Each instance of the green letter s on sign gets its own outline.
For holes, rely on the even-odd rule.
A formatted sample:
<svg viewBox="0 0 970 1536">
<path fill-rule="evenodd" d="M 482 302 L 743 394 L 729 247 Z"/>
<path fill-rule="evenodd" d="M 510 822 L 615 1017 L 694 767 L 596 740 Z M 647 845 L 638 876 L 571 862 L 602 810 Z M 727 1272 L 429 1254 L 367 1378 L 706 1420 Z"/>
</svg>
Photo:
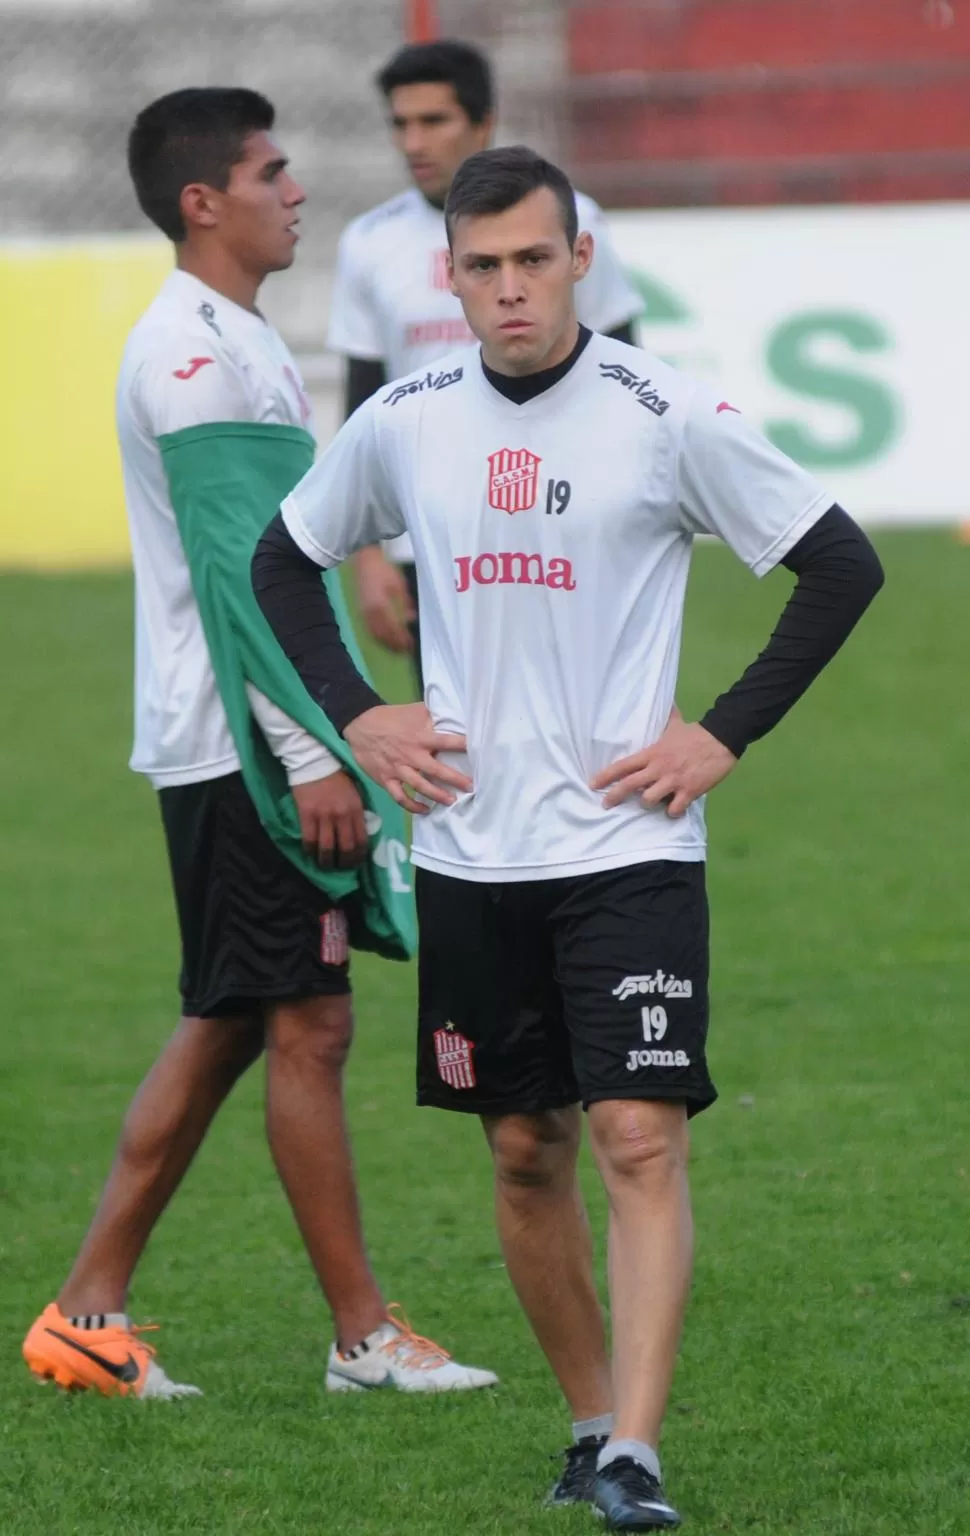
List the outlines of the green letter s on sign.
<svg viewBox="0 0 970 1536">
<path fill-rule="evenodd" d="M 822 364 L 811 357 L 811 343 L 818 338 L 835 337 L 857 352 L 883 350 L 891 343 L 885 331 L 874 319 L 857 313 L 832 311 L 801 314 L 782 324 L 771 337 L 767 351 L 768 368 L 777 381 L 801 395 L 845 406 L 857 414 L 856 432 L 837 441 L 825 441 L 794 421 L 770 421 L 765 424 L 766 434 L 777 447 L 808 468 L 857 466 L 877 456 L 886 448 L 898 430 L 899 412 L 896 398 L 888 386 L 857 373 Z"/>
</svg>

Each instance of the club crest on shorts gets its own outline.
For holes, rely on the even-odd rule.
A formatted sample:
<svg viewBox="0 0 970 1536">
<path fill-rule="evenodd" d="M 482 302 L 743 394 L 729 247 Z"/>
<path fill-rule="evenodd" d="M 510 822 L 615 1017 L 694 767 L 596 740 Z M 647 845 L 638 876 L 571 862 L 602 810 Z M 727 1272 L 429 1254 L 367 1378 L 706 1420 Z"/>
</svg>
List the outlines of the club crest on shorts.
<svg viewBox="0 0 970 1536">
<path fill-rule="evenodd" d="M 323 914 L 320 919 L 321 929 L 321 959 L 324 964 L 338 966 L 346 964 L 349 957 L 349 933 L 346 915 L 341 909 L 335 908 Z"/>
<path fill-rule="evenodd" d="M 455 1030 L 452 1024 L 436 1031 L 434 1035 L 434 1043 L 439 1075 L 444 1082 L 456 1089 L 468 1089 L 476 1086 L 476 1077 L 473 1059 L 474 1043 Z"/>
<path fill-rule="evenodd" d="M 489 504 L 494 508 L 512 514 L 532 508 L 536 503 L 538 483 L 538 470 L 542 459 L 526 449 L 513 450 L 501 449 L 489 456 Z"/>
</svg>

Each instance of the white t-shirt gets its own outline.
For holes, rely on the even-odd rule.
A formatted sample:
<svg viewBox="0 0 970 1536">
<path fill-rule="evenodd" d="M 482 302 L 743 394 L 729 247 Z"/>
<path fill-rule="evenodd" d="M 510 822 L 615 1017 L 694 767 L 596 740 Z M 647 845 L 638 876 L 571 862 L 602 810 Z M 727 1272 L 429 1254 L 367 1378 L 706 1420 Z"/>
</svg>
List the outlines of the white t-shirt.
<svg viewBox="0 0 970 1536">
<path fill-rule="evenodd" d="M 218 690 L 171 502 L 157 437 L 208 422 L 248 421 L 312 427 L 309 402 L 297 368 L 281 337 L 259 315 L 241 308 L 185 272 L 174 271 L 128 337 L 115 402 L 135 574 L 135 738 L 130 767 L 149 776 L 156 788 L 211 779 L 237 771 L 239 762 Z M 286 764 L 292 784 L 329 775 L 338 767 L 335 757 L 250 686 L 250 704 L 274 754 Z"/>
<path fill-rule="evenodd" d="M 588 785 L 592 774 L 660 737 L 674 701 L 688 566 L 695 532 L 717 534 L 760 577 L 772 568 L 833 502 L 816 480 L 771 445 L 717 394 L 635 348 L 594 334 L 568 375 L 532 401 L 516 406 L 487 383 L 477 354 L 466 350 L 442 361 L 430 387 L 425 376 L 384 389 L 355 413 L 283 505 L 286 526 L 305 554 L 328 568 L 362 545 L 409 530 L 415 546 L 427 704 L 437 729 L 466 734 L 473 791 L 415 821 L 413 862 L 423 868 L 466 879 L 501 882 L 590 873 L 656 859 L 702 860 L 706 841 L 702 804 L 675 820 L 633 798 L 608 811 Z"/>
<path fill-rule="evenodd" d="M 443 212 L 433 207 L 416 188 L 411 188 L 349 224 L 341 237 L 327 342 L 331 349 L 349 357 L 384 361 L 388 378 L 395 379 L 427 367 L 460 346 L 476 344 L 458 299 L 451 293 L 447 269 L 448 244 Z M 576 193 L 579 227 L 594 235 L 595 251 L 591 270 L 575 290 L 578 318 L 593 331 L 608 332 L 633 320 L 641 310 L 640 301 L 624 273 L 614 249 L 603 212 L 591 198 Z M 414 559 L 407 536 L 387 547 L 388 556 L 401 562 Z"/>
</svg>

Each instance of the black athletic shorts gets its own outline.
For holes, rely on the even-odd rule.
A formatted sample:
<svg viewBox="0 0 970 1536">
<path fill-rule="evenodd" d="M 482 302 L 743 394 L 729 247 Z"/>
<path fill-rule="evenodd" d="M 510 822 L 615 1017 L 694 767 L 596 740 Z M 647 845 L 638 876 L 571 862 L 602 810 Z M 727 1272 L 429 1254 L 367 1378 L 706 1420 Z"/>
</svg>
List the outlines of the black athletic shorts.
<svg viewBox="0 0 970 1536">
<path fill-rule="evenodd" d="M 717 1098 L 706 1064 L 709 929 L 704 863 L 655 861 L 590 875 L 523 883 L 484 884 L 416 870 L 419 938 L 418 1104 L 488 1115 L 538 1112 L 573 1104 L 620 1099 L 681 1100 L 694 1115 Z"/>
<path fill-rule="evenodd" d="M 350 991 L 346 916 L 278 850 L 262 825 L 239 772 L 200 783 L 163 788 L 159 793 L 182 941 L 181 996 L 184 1016 L 219 1017 L 251 1013 L 262 1003 L 320 995 L 346 994 Z"/>
</svg>

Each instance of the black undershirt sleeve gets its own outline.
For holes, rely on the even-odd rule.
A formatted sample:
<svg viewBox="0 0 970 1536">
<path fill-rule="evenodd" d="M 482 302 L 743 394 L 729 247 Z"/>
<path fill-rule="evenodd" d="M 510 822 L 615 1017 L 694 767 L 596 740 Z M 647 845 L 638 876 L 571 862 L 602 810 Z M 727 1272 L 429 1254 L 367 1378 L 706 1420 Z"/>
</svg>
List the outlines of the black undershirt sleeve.
<svg viewBox="0 0 970 1536">
<path fill-rule="evenodd" d="M 604 333 L 608 338 L 623 342 L 630 345 L 636 345 L 636 340 L 634 332 L 634 321 L 628 321 Z"/>
<path fill-rule="evenodd" d="M 344 377 L 344 417 L 348 418 L 368 399 L 386 384 L 386 370 L 383 361 L 350 356 L 346 358 Z"/>
<path fill-rule="evenodd" d="M 344 382 L 344 420 L 348 419 L 362 404 L 387 383 L 384 361 L 347 356 L 345 365 Z"/>
<path fill-rule="evenodd" d="M 833 505 L 780 562 L 797 576 L 796 584 L 766 647 L 732 687 L 719 698 L 699 722 L 737 757 L 778 723 L 837 652 L 883 584 L 884 576 L 879 558 L 862 529 L 837 505 Z"/>
<path fill-rule="evenodd" d="M 278 514 L 261 538 L 254 553 L 251 570 L 254 591 L 261 610 L 307 690 L 340 734 L 356 716 L 384 702 L 360 675 L 341 638 L 336 617 L 318 565 L 303 553 L 286 528 L 282 515 Z"/>
</svg>

